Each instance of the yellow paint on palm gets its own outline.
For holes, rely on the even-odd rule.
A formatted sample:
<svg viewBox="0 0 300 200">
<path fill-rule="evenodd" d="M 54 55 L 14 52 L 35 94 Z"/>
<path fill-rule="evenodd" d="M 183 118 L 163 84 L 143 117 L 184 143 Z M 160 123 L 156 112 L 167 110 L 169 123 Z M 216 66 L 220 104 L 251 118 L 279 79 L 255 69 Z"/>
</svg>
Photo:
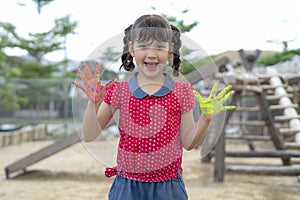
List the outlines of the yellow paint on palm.
<svg viewBox="0 0 300 200">
<path fill-rule="evenodd" d="M 234 94 L 234 91 L 230 91 L 232 87 L 231 85 L 230 85 L 226 87 L 217 95 L 217 91 L 219 86 L 219 81 L 216 81 L 209 96 L 205 100 L 198 91 L 194 90 L 193 92 L 199 104 L 202 115 L 214 115 L 226 110 L 231 110 L 236 108 L 236 106 L 224 106 L 224 103 L 226 103 L 230 97 Z"/>
</svg>

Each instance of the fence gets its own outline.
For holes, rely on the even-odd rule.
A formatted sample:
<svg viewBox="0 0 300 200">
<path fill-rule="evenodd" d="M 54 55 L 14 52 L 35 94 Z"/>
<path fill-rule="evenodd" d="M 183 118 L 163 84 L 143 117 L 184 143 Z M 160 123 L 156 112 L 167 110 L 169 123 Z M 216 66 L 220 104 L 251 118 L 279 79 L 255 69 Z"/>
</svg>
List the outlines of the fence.
<svg viewBox="0 0 300 200">
<path fill-rule="evenodd" d="M 47 129 L 45 124 L 39 124 L 37 125 L 28 125 L 14 131 L 0 132 L 0 147 L 3 147 L 11 145 L 19 144 L 23 142 L 36 140 L 43 139 L 44 139 L 47 132 Z"/>
<path fill-rule="evenodd" d="M 71 106 L 71 96 L 70 96 L 72 85 L 71 86 L 72 79 L 67 78 L 61 79 L 62 78 L 50 79 L 27 79 L 23 78 L 7 79 L 2 78 L 0 86 L 0 117 L 10 118 L 27 119 L 46 119 L 61 118 L 72 117 Z"/>
</svg>

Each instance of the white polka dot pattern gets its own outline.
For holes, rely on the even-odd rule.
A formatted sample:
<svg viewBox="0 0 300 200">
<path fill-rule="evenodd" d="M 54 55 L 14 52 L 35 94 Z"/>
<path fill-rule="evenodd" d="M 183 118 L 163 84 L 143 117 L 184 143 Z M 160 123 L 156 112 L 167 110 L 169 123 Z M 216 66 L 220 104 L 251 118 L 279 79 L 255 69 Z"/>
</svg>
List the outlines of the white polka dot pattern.
<svg viewBox="0 0 300 200">
<path fill-rule="evenodd" d="M 105 102 L 120 110 L 119 128 L 120 136 L 117 159 L 117 167 L 122 169 L 121 176 L 135 180 L 147 182 L 153 182 L 169 180 L 178 176 L 177 173 L 178 168 L 182 171 L 181 165 L 182 161 L 182 146 L 179 131 L 181 115 L 194 107 L 195 103 L 194 96 L 192 92 L 193 88 L 190 84 L 178 82 L 175 83 L 171 91 L 163 97 L 147 96 L 141 99 L 135 98 L 131 93 L 127 81 L 123 81 L 110 88 L 104 99 Z"/>
</svg>

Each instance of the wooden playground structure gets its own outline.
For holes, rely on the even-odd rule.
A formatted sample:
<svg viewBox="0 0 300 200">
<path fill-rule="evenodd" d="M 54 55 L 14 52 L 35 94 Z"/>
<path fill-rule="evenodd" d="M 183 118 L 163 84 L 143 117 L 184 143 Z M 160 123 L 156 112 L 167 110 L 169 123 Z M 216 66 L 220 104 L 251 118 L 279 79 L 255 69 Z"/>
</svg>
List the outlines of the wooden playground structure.
<svg viewBox="0 0 300 200">
<path fill-rule="evenodd" d="M 260 52 L 256 51 L 254 56 L 251 60 L 247 60 L 242 51 L 239 52 L 246 70 L 237 72 L 226 69 L 226 66 L 230 65 L 230 60 L 226 57 L 221 58 L 215 62 L 219 70 L 208 73 L 206 69 L 213 67 L 209 65 L 201 69 L 200 75 L 198 70 L 187 75 L 186 78 L 192 85 L 204 79 L 208 78 L 213 81 L 217 79 L 223 79 L 225 84 L 231 84 L 235 93 L 231 99 L 231 103 L 238 107 L 234 110 L 226 112 L 225 124 L 221 134 L 216 144 L 212 150 L 202 161 L 209 162 L 214 158 L 214 181 L 219 182 L 224 182 L 225 171 L 237 173 L 276 174 L 297 176 L 300 183 L 300 117 L 298 113 L 299 106 L 300 78 L 300 74 L 289 74 L 279 73 L 274 67 L 267 67 L 264 72 L 257 72 L 253 71 L 253 67 Z M 68 147 L 80 141 L 78 134 L 74 133 L 62 139 L 57 140 L 52 144 L 5 167 L 6 178 L 9 179 L 11 174 L 21 170 L 25 171 L 27 167 Z M 240 158 L 277 158 L 282 161 L 282 165 L 275 166 L 242 164 L 240 165 L 226 165 L 225 157 Z M 227 150 L 225 144 L 230 141 L 238 141 L 246 145 L 250 151 L 241 151 L 233 149 Z M 256 149 L 256 142 L 262 142 L 271 144 L 272 148 L 263 151 Z M 240 131 L 235 134 L 226 134 L 227 127 L 238 127 Z M 252 129 L 261 130 L 261 132 L 253 132 Z M 247 104 L 250 98 L 251 103 Z"/>
<path fill-rule="evenodd" d="M 224 181 L 225 171 L 237 173 L 246 173 L 276 175 L 293 175 L 298 176 L 298 182 L 300 182 L 300 116 L 298 112 L 299 107 L 300 75 L 299 73 L 290 74 L 280 73 L 272 66 L 268 67 L 262 72 L 254 72 L 249 66 L 245 73 L 221 73 L 215 74 L 216 78 L 225 80 L 225 84 L 231 84 L 235 93 L 230 102 L 238 107 L 234 110 L 228 111 L 226 115 L 225 123 L 218 141 L 214 148 L 203 160 L 207 162 L 213 157 L 215 158 L 214 169 L 214 181 L 219 182 Z M 226 165 L 226 157 L 237 158 L 277 158 L 282 160 L 282 165 L 254 165 L 248 164 Z M 245 144 L 249 150 L 243 151 L 226 148 L 226 143 L 232 141 L 238 141 Z M 226 134 L 226 128 L 232 126 L 239 127 L 240 132 L 233 134 Z M 255 144 L 261 142 L 267 144 L 271 144 L 272 148 L 260 150 L 256 148 Z M 255 130 L 251 132 L 251 128 Z"/>
</svg>

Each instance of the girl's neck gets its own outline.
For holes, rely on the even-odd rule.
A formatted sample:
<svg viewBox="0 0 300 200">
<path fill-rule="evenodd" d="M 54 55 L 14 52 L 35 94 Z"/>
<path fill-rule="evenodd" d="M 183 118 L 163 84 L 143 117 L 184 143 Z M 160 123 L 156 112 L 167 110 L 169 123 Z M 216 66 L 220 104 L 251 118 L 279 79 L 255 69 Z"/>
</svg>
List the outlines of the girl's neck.
<svg viewBox="0 0 300 200">
<path fill-rule="evenodd" d="M 138 73 L 136 78 L 137 80 L 137 82 L 140 88 L 150 95 L 153 94 L 161 88 L 164 83 L 165 79 L 165 77 L 162 73 L 160 76 L 152 77 L 146 77 L 144 76 L 140 73 Z"/>
<path fill-rule="evenodd" d="M 165 78 L 164 74 L 160 74 L 159 76 L 151 77 L 144 76 L 142 73 L 137 73 L 137 78 L 136 76 L 138 83 L 144 84 L 142 83 L 147 83 L 145 84 L 153 82 L 160 84 L 158 83 L 163 83 L 165 79 Z"/>
</svg>

